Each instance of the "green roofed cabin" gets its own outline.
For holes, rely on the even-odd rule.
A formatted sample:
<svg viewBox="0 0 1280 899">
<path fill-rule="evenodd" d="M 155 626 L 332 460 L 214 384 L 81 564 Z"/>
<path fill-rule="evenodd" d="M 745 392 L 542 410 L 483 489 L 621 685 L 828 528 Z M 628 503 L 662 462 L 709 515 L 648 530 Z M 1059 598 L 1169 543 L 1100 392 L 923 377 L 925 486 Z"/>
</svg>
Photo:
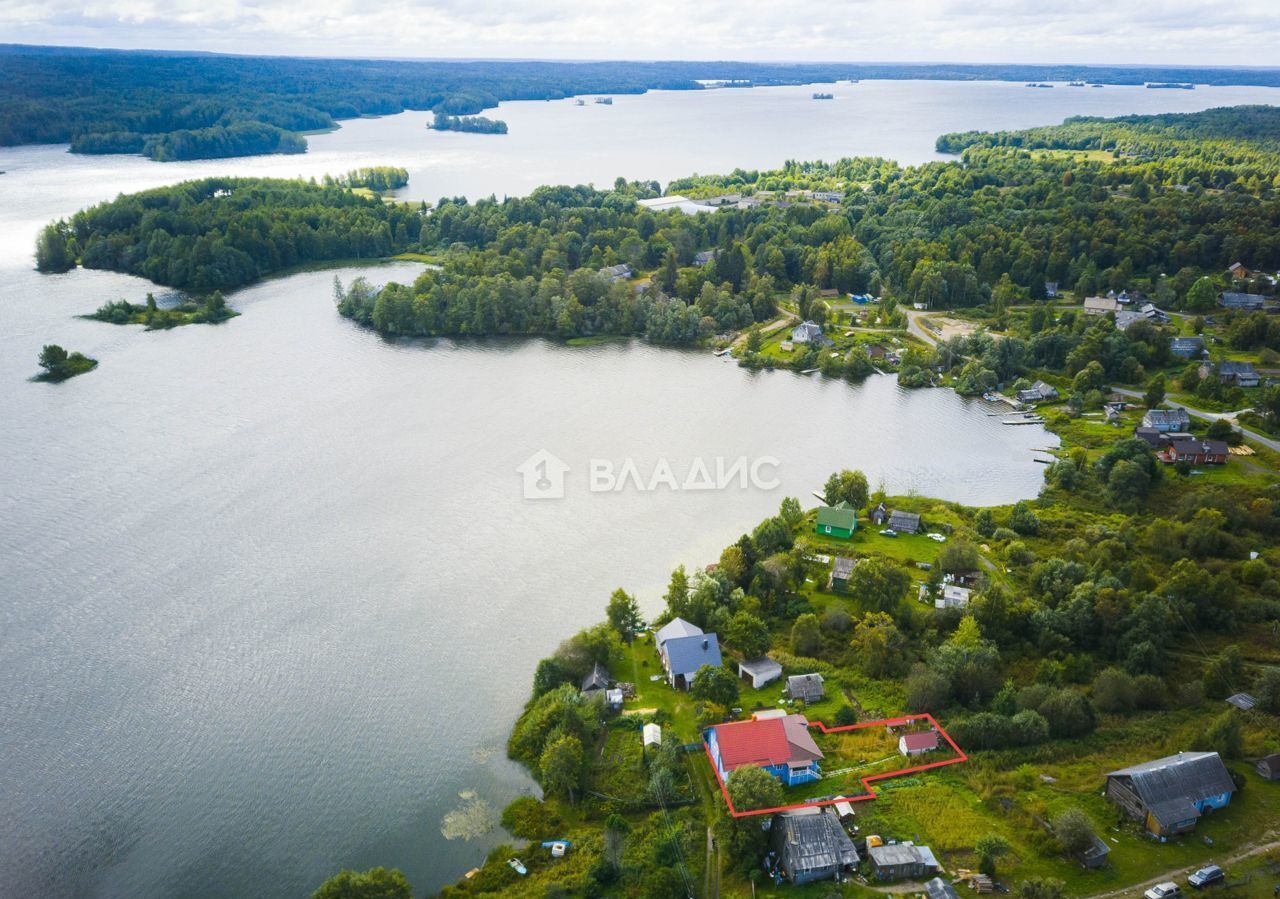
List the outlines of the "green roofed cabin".
<svg viewBox="0 0 1280 899">
<path fill-rule="evenodd" d="M 816 534 L 847 539 L 852 537 L 857 525 L 857 511 L 846 502 L 842 502 L 832 507 L 820 507 L 817 512 Z"/>
</svg>

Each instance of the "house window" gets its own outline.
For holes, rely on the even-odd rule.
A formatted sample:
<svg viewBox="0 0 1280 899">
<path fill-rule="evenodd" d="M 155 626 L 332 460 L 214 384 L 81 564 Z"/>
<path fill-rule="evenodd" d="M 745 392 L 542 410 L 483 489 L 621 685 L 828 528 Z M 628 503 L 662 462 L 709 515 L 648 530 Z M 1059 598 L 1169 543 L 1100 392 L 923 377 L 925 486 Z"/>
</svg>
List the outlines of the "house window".
<svg viewBox="0 0 1280 899">
<path fill-rule="evenodd" d="M 832 529 L 831 530 L 831 526 L 824 526 L 824 532 L 828 534 L 830 534 Z"/>
</svg>

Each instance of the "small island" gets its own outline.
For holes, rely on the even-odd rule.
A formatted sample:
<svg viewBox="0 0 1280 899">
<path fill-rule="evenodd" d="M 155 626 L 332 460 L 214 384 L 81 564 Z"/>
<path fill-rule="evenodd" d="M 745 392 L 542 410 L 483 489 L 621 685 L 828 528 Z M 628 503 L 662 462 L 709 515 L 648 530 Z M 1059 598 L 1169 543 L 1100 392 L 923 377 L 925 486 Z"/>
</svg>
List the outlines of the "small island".
<svg viewBox="0 0 1280 899">
<path fill-rule="evenodd" d="M 62 346 L 51 344 L 43 347 L 39 357 L 39 364 L 43 371 L 32 380 L 57 383 L 93 370 L 98 364 L 97 360 L 87 357 L 79 352 L 68 353 Z"/>
<path fill-rule="evenodd" d="M 505 122 L 481 116 L 457 116 L 442 114 L 436 114 L 432 122 L 428 127 L 432 130 L 490 134 L 506 134 L 508 129 Z"/>
<path fill-rule="evenodd" d="M 1170 89 L 1191 90 L 1195 90 L 1195 85 L 1191 83 L 1159 82 L 1153 82 L 1145 84 L 1148 89 Z"/>
<path fill-rule="evenodd" d="M 153 294 L 148 293 L 145 304 L 135 304 L 125 300 L 106 303 L 93 313 L 82 317 L 118 325 L 137 324 L 145 325 L 147 330 L 165 330 L 175 327 L 192 324 L 218 324 L 240 314 L 229 308 L 221 292 L 216 290 L 204 300 L 190 299 L 175 307 L 159 308 Z"/>
<path fill-rule="evenodd" d="M 815 92 L 812 95 L 812 99 L 817 100 L 833 100 L 835 95 L 831 93 Z"/>
</svg>

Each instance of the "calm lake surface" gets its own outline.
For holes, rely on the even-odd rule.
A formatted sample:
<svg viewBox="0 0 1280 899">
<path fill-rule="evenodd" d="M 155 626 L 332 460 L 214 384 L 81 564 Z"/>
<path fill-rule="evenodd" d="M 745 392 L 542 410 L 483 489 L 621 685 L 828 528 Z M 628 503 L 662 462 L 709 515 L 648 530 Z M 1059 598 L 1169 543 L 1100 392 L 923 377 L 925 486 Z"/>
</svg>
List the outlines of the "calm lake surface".
<svg viewBox="0 0 1280 899">
<path fill-rule="evenodd" d="M 580 626 L 598 619 L 613 587 L 633 589 L 651 613 L 675 564 L 703 565 L 789 495 L 808 496 L 835 467 L 859 467 L 897 493 L 912 490 L 971 503 L 1001 503 L 1036 495 L 1043 472 L 1030 451 L 1056 442 L 1038 427 L 1002 427 L 981 405 L 942 391 L 901 391 L 889 377 L 854 386 L 781 373 L 753 375 L 707 353 L 660 350 L 635 342 L 574 349 L 542 341 L 389 343 L 340 319 L 331 306 L 332 269 L 265 281 L 230 298 L 243 315 L 224 325 L 149 333 L 75 318 L 114 298 L 142 301 L 149 284 L 100 271 L 41 277 L 32 270 L 31 245 L 42 223 L 118 193 L 213 173 L 315 175 L 371 164 L 405 164 L 413 175 L 405 196 L 520 194 L 541 183 L 656 178 L 863 153 L 924 162 L 940 131 L 1049 124 L 1073 113 L 1116 114 L 1275 101 L 1280 91 L 1258 88 L 1035 90 L 991 83 L 869 82 L 835 87 L 835 102 L 810 101 L 811 88 L 652 94 L 577 108 L 572 102 L 503 104 L 508 137 L 427 133 L 425 113 L 354 122 L 312 140 L 309 155 L 164 165 L 127 157 L 76 157 L 53 147 L 0 149 L 0 472 L 0 893 L 17 896 L 153 897 L 304 896 L 337 867 L 400 866 L 422 894 L 456 878 L 502 838 L 498 830 L 468 841 L 443 836 L 442 819 L 473 795 L 496 811 L 531 782 L 504 757 L 504 741 L 537 660 Z M 587 490 L 588 460 L 634 458 L 643 473 L 665 457 L 680 476 L 696 459 L 776 458 L 777 489 L 600 493 Z M 28 383 L 41 344 L 54 341 L 101 359 L 99 370 L 59 386 Z M 525 501 L 517 466 L 542 449 L 570 465 L 564 500 Z M 419 269 L 404 264 L 335 270 L 342 278 L 411 279 Z"/>
</svg>

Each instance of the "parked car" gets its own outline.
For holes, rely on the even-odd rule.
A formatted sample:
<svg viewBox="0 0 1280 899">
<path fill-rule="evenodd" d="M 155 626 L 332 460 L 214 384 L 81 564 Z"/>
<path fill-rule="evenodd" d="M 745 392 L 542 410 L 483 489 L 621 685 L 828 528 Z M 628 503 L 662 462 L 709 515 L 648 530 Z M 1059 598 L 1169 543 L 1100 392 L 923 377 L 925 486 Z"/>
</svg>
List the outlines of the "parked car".
<svg viewBox="0 0 1280 899">
<path fill-rule="evenodd" d="M 1198 870 L 1189 876 L 1188 881 L 1191 886 L 1201 888 L 1217 883 L 1221 882 L 1225 880 L 1225 872 L 1219 865 L 1209 865 Z"/>
<path fill-rule="evenodd" d="M 898 535 L 896 531 L 892 529 L 887 528 L 879 531 L 880 536 L 893 537 L 897 537 Z"/>
<path fill-rule="evenodd" d="M 1176 883 L 1172 882 L 1164 882 L 1154 886 L 1144 892 L 1144 899 L 1171 899 L 1182 895 L 1180 889 Z"/>
<path fill-rule="evenodd" d="M 947 538 L 941 533 L 931 532 L 927 534 L 928 538 L 936 542 L 941 543 L 945 542 Z"/>
</svg>

